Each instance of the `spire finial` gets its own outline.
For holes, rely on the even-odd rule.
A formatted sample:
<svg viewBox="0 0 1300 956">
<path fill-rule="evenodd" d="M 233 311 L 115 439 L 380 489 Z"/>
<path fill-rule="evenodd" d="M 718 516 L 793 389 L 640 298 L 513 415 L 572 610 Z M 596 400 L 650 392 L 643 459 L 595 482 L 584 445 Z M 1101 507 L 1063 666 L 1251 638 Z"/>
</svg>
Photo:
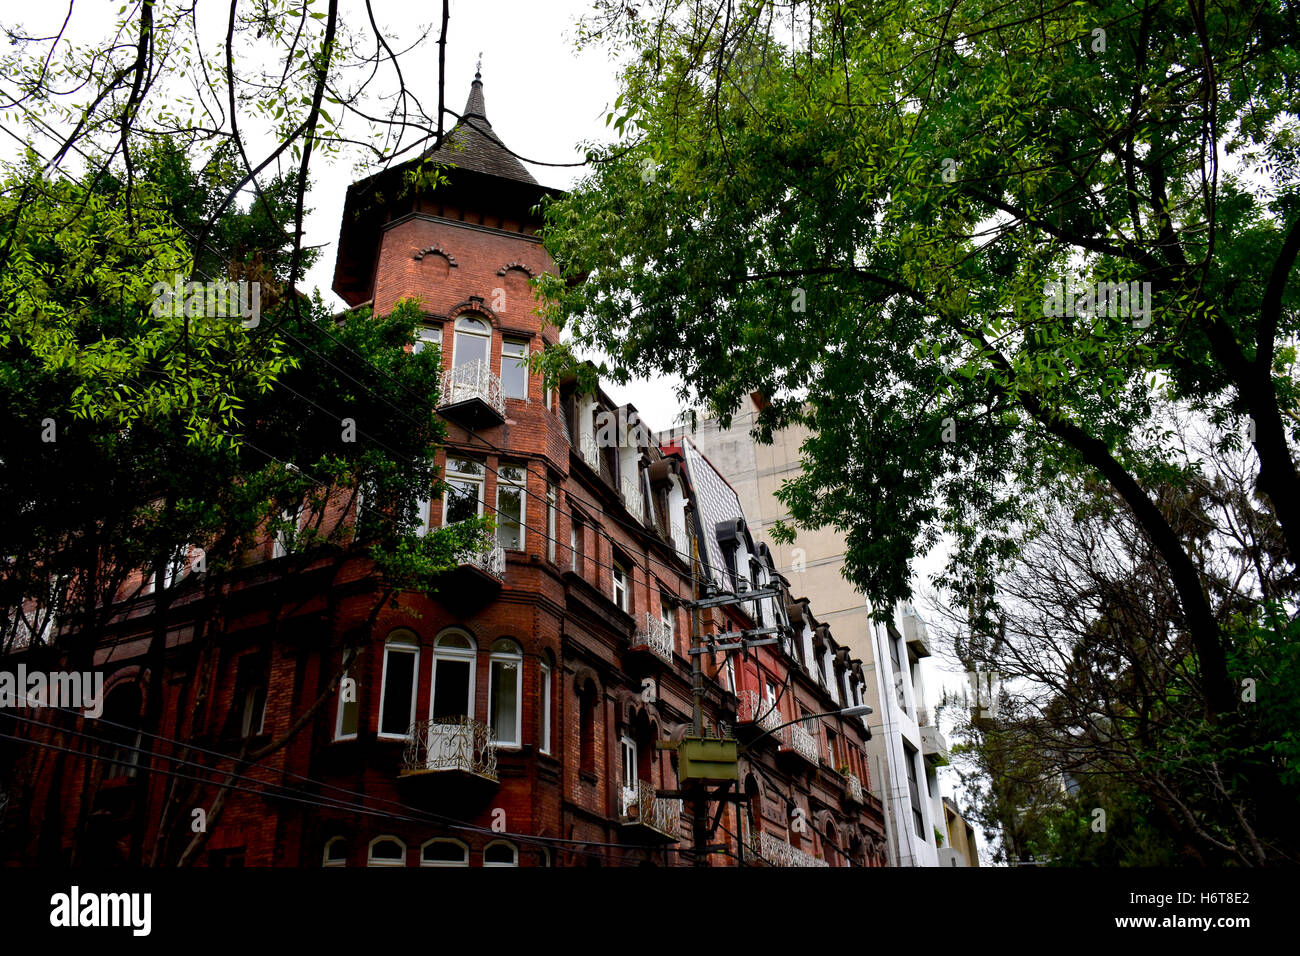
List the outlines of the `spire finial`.
<svg viewBox="0 0 1300 956">
<path fill-rule="evenodd" d="M 480 80 L 481 78 L 482 50 L 481 52 L 480 50 L 476 64 L 475 80 Z"/>
</svg>

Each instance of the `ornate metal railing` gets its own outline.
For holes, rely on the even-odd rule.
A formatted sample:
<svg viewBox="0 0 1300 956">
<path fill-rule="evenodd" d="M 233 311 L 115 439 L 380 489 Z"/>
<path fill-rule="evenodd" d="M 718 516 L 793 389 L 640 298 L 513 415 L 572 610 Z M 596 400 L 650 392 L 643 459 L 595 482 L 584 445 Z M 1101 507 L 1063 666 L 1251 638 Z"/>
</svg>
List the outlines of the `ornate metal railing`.
<svg viewBox="0 0 1300 956">
<path fill-rule="evenodd" d="M 771 731 L 777 730 L 783 721 L 778 707 L 771 702 L 764 700 L 754 691 L 741 691 L 739 695 L 738 722 L 754 723 L 766 730 Z"/>
<path fill-rule="evenodd" d="M 482 401 L 504 418 L 505 405 L 500 378 L 492 372 L 486 362 L 477 361 L 460 365 L 447 370 L 443 374 L 439 407 L 477 399 Z"/>
<path fill-rule="evenodd" d="M 782 749 L 796 752 L 812 763 L 817 763 L 819 759 L 818 748 L 815 738 L 798 722 L 785 728 Z"/>
<path fill-rule="evenodd" d="M 761 858 L 774 866 L 791 867 L 828 867 L 826 861 L 817 858 L 808 853 L 769 833 L 763 832 L 760 836 L 758 851 Z"/>
<path fill-rule="evenodd" d="M 843 775 L 845 779 L 847 799 L 859 804 L 864 804 L 864 793 L 862 785 L 857 775 L 850 771 L 845 771 Z"/>
<path fill-rule="evenodd" d="M 665 798 L 657 795 L 654 787 L 647 781 L 639 780 L 636 790 L 623 788 L 622 815 L 627 822 L 639 822 L 652 828 L 665 835 L 675 837 L 679 835 L 682 800 Z"/>
<path fill-rule="evenodd" d="M 670 530 L 671 541 L 674 548 L 683 559 L 689 561 L 690 559 L 690 543 L 687 537 L 685 526 L 681 523 L 673 523 Z"/>
<path fill-rule="evenodd" d="M 594 437 L 588 434 L 583 434 L 580 440 L 580 451 L 583 458 L 590 467 L 596 470 L 600 469 L 600 450 Z"/>
<path fill-rule="evenodd" d="M 672 636 L 661 620 L 651 613 L 647 612 L 642 615 L 642 622 L 633 640 L 632 647 L 637 648 L 644 648 L 668 663 L 672 663 L 674 650 Z"/>
<path fill-rule="evenodd" d="M 458 559 L 460 564 L 473 566 L 498 579 L 503 579 L 505 571 L 505 552 L 503 547 L 492 539 L 485 537 L 477 547 L 469 547 L 460 552 Z"/>
<path fill-rule="evenodd" d="M 644 506 L 643 497 L 636 477 L 630 476 L 624 476 L 621 483 L 621 488 L 627 510 L 637 521 L 642 521 L 644 516 Z"/>
<path fill-rule="evenodd" d="M 497 781 L 497 745 L 490 728 L 486 725 L 467 717 L 427 720 L 413 725 L 405 755 L 404 770 L 408 772 L 433 771 L 462 771 Z"/>
</svg>

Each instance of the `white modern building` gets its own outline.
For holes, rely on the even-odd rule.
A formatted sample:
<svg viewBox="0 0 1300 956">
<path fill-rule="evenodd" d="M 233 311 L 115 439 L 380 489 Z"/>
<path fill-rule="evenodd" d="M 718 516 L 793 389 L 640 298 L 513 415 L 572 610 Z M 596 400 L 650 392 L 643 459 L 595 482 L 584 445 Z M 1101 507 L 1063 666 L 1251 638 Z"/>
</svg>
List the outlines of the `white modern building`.
<svg viewBox="0 0 1300 956">
<path fill-rule="evenodd" d="M 925 624 L 911 606 L 897 608 L 889 625 L 873 624 L 866 599 L 842 575 L 845 553 L 844 537 L 832 528 L 801 532 L 792 544 L 777 544 L 769 533 L 778 520 L 791 518 L 775 494 L 779 486 L 801 470 L 800 448 L 808 433 L 802 426 L 777 432 L 771 445 L 758 445 L 751 436 L 759 406 L 753 397 L 724 431 L 713 418 L 701 418 L 695 433 L 681 427 L 658 434 L 660 444 L 688 437 L 732 488 L 749 520 L 753 536 L 766 544 L 776 569 L 788 581 L 792 593 L 818 609 L 818 620 L 832 630 L 837 643 L 848 648 L 867 679 L 867 702 L 874 710 L 867 720 L 873 737 L 867 744 L 871 775 L 869 787 L 885 804 L 891 866 L 937 866 L 945 821 L 937 769 L 948 762 L 947 744 L 928 710 L 923 663 L 932 654 Z"/>
</svg>

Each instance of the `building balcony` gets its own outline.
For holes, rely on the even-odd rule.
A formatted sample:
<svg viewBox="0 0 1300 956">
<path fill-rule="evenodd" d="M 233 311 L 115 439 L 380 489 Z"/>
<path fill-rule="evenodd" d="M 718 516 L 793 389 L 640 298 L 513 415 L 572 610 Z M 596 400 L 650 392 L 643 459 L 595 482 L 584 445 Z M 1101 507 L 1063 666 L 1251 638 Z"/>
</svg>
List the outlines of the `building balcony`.
<svg viewBox="0 0 1300 956">
<path fill-rule="evenodd" d="M 926 625 L 912 605 L 905 605 L 902 616 L 902 628 L 905 642 L 918 658 L 931 657 L 931 646 Z"/>
<path fill-rule="evenodd" d="M 644 500 L 637 479 L 631 476 L 625 476 L 621 483 L 621 489 L 625 506 L 629 513 L 639 522 L 644 521 Z"/>
<path fill-rule="evenodd" d="M 594 437 L 590 435 L 585 434 L 581 436 L 579 443 L 579 450 L 582 458 L 586 464 L 594 470 L 599 471 L 600 467 L 600 453 L 599 448 Z"/>
<path fill-rule="evenodd" d="M 843 775 L 845 782 L 845 799 L 861 806 L 865 804 L 865 798 L 864 789 L 861 782 L 857 776 L 850 771 L 845 771 Z"/>
<path fill-rule="evenodd" d="M 946 739 L 936 726 L 930 725 L 924 725 L 919 728 L 921 740 L 923 757 L 935 766 L 944 766 L 950 763 L 950 756 Z"/>
<path fill-rule="evenodd" d="M 757 848 L 759 856 L 772 866 L 787 867 L 828 867 L 827 862 L 817 858 L 808 853 L 769 833 L 763 832 L 760 836 L 759 846 Z"/>
<path fill-rule="evenodd" d="M 784 723 L 778 707 L 763 699 L 754 691 L 739 691 L 738 698 L 737 724 L 742 726 L 746 725 L 758 727 L 765 731 L 776 731 Z"/>
<path fill-rule="evenodd" d="M 485 362 L 479 361 L 460 365 L 444 371 L 442 378 L 439 412 L 448 418 L 467 426 L 478 427 L 497 425 L 505 421 L 505 402 L 500 379 Z"/>
<path fill-rule="evenodd" d="M 476 546 L 467 548 L 457 556 L 457 565 L 444 573 L 436 591 L 438 599 L 450 607 L 462 610 L 480 605 L 498 595 L 504 582 L 506 562 L 504 548 L 491 537 L 486 534 Z"/>
<path fill-rule="evenodd" d="M 672 664 L 674 651 L 672 635 L 656 616 L 648 612 L 642 615 L 640 625 L 631 643 L 631 650 L 649 654 L 667 663 Z"/>
<path fill-rule="evenodd" d="M 468 781 L 494 788 L 497 783 L 497 745 L 489 726 L 467 717 L 456 717 L 418 722 L 412 727 L 399 779 L 427 779 L 435 777 Z"/>
<path fill-rule="evenodd" d="M 782 733 L 783 738 L 778 754 L 789 754 L 815 765 L 819 764 L 819 750 L 816 739 L 798 722 L 786 727 Z"/>
<path fill-rule="evenodd" d="M 689 562 L 691 557 L 690 542 L 688 538 L 684 524 L 680 523 L 672 523 L 670 530 L 670 540 L 674 549 L 682 560 Z"/>
<path fill-rule="evenodd" d="M 648 781 L 639 780 L 635 789 L 623 787 L 621 799 L 621 823 L 624 833 L 630 836 L 662 842 L 671 842 L 679 839 L 682 802 L 678 799 L 669 799 L 658 796 L 655 789 Z"/>
</svg>

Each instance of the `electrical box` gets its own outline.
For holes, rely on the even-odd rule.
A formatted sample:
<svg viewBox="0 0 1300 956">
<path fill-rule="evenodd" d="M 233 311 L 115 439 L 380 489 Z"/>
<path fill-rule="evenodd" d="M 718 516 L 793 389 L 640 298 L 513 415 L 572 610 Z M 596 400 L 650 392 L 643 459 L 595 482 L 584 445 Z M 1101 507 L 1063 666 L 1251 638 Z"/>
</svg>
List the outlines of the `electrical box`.
<svg viewBox="0 0 1300 956">
<path fill-rule="evenodd" d="M 718 783 L 738 780 L 738 742 L 734 739 L 729 739 L 685 737 L 678 746 L 678 778 L 682 785 L 693 782 Z"/>
</svg>

